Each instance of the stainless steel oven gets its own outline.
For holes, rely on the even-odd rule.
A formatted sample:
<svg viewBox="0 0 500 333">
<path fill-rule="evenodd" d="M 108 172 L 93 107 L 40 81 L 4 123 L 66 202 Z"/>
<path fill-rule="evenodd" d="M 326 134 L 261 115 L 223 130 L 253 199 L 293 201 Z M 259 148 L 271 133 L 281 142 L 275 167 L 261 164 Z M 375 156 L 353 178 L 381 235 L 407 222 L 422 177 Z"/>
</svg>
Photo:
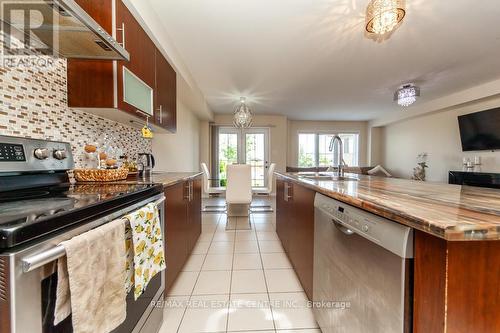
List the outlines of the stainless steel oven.
<svg viewBox="0 0 500 333">
<path fill-rule="evenodd" d="M 157 194 L 118 210 L 80 226 L 53 236 L 47 236 L 42 240 L 9 250 L 0 253 L 0 332 L 25 333 L 39 333 L 72 332 L 71 316 L 57 326 L 53 325 L 56 285 L 57 281 L 56 264 L 57 259 L 65 255 L 64 249 L 58 246 L 59 243 L 118 218 L 149 203 L 154 202 L 158 205 L 163 229 L 164 223 L 164 207 L 163 202 L 165 198 L 163 194 Z M 152 306 L 156 302 L 162 299 L 165 287 L 164 273 L 155 276 L 148 286 L 147 290 L 137 301 L 133 301 L 133 290 L 127 297 L 127 317 L 125 322 L 113 332 L 127 333 L 136 332 L 152 333 L 158 331 L 163 318 L 163 312 L 161 308 Z"/>
</svg>

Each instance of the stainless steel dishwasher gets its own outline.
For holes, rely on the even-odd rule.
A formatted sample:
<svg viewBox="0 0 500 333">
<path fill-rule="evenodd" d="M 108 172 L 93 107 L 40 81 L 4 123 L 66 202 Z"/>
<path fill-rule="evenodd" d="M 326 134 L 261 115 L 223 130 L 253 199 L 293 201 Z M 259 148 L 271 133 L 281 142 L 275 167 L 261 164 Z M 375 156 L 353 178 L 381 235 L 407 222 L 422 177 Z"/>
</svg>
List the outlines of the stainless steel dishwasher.
<svg viewBox="0 0 500 333">
<path fill-rule="evenodd" d="M 313 303 L 316 319 L 323 333 L 412 332 L 412 291 L 413 229 L 348 205 L 320 194 L 315 195 L 315 237 L 314 258 Z"/>
</svg>

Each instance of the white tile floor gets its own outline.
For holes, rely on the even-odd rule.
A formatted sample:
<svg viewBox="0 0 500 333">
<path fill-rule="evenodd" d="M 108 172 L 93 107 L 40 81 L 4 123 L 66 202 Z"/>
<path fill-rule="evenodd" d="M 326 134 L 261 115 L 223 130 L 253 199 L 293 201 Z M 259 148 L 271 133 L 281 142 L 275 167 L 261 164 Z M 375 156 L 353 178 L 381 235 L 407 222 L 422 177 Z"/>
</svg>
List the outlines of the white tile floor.
<svg viewBox="0 0 500 333">
<path fill-rule="evenodd" d="M 307 299 L 275 232 L 275 213 L 260 213 L 251 215 L 251 230 L 242 230 L 248 228 L 248 224 L 240 220 L 228 222 L 231 230 L 226 230 L 226 216 L 221 214 L 205 213 L 202 220 L 202 232 L 194 251 L 168 294 L 165 304 L 164 321 L 159 333 L 236 332 L 281 333 L 320 333 L 311 311 L 307 306 Z"/>
</svg>

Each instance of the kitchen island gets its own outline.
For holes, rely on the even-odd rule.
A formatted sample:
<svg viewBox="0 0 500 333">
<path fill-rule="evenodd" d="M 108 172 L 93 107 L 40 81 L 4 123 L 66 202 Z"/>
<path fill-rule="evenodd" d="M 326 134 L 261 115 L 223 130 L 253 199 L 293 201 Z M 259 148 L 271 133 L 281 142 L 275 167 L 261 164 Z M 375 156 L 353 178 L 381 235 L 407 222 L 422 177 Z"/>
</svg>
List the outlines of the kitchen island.
<svg viewBox="0 0 500 333">
<path fill-rule="evenodd" d="M 348 180 L 338 181 L 312 174 L 277 173 L 277 233 L 308 296 L 312 298 L 314 235 L 314 197 L 317 192 L 334 199 L 401 224 L 414 228 L 413 297 L 413 332 L 491 332 L 500 331 L 500 293 L 498 288 L 500 277 L 500 190 L 395 179 L 346 174 Z"/>
</svg>

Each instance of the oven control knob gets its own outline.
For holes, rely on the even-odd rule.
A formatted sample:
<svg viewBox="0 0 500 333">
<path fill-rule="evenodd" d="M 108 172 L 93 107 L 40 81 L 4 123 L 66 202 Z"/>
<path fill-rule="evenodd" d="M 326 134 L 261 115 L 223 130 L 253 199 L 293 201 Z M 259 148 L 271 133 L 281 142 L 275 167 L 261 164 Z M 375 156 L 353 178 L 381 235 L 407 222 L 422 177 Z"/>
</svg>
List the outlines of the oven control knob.
<svg viewBox="0 0 500 333">
<path fill-rule="evenodd" d="M 369 226 L 367 225 L 363 225 L 362 228 L 363 233 L 364 232 L 368 232 L 369 230 Z"/>
<path fill-rule="evenodd" d="M 36 159 L 42 160 L 47 159 L 49 156 L 49 150 L 46 148 L 36 148 L 34 151 L 34 155 Z"/>
<path fill-rule="evenodd" d="M 67 156 L 67 154 L 65 150 L 54 150 L 53 154 L 54 158 L 56 158 L 58 160 L 62 160 L 66 158 Z"/>
</svg>

